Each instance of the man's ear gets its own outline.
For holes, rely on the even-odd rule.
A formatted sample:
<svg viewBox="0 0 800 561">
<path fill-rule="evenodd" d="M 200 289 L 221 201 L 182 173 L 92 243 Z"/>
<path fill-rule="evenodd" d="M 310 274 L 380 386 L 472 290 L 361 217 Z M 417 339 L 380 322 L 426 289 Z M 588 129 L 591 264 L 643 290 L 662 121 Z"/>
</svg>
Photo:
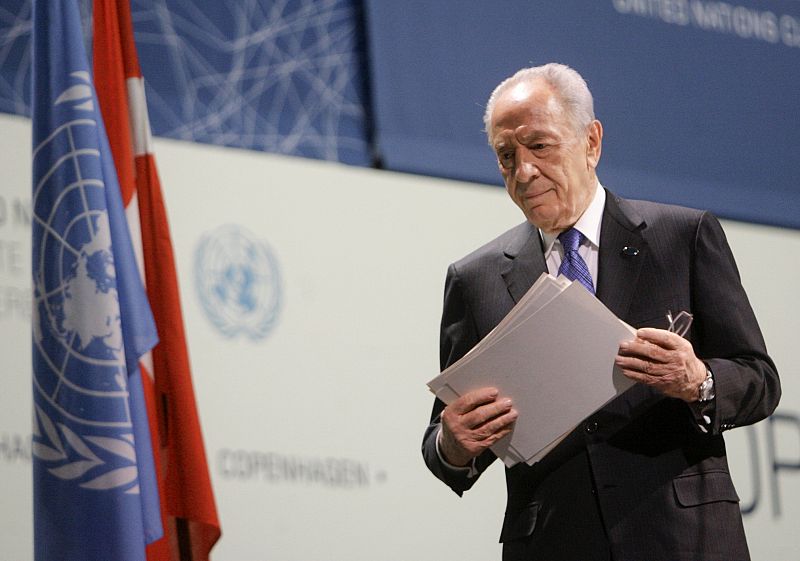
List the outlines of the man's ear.
<svg viewBox="0 0 800 561">
<path fill-rule="evenodd" d="M 601 122 L 595 119 L 588 127 L 587 136 L 587 164 L 590 169 L 596 169 L 601 156 L 602 146 L 603 128 Z"/>
</svg>

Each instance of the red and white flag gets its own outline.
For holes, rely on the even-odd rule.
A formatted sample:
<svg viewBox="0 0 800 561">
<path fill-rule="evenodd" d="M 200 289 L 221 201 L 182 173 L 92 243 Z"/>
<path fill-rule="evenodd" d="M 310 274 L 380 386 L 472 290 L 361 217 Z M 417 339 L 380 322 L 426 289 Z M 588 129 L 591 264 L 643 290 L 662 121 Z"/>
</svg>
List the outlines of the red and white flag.
<svg viewBox="0 0 800 561">
<path fill-rule="evenodd" d="M 135 46 L 128 0 L 94 0 L 94 35 L 93 54 L 94 80 L 116 167 L 131 234 L 156 324 L 160 341 L 143 365 L 149 376 L 144 376 L 155 461 L 157 470 L 165 537 L 147 547 L 148 561 L 207 561 L 211 550 L 221 534 L 196 407 L 187 350 L 171 239 L 154 158 L 143 82 Z"/>
</svg>

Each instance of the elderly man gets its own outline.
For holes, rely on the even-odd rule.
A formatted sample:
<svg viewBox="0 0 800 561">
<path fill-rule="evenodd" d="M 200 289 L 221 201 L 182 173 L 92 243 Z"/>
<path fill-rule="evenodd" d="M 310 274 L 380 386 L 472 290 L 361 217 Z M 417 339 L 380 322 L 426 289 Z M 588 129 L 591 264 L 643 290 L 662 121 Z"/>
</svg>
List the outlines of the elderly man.
<svg viewBox="0 0 800 561">
<path fill-rule="evenodd" d="M 733 561 L 749 559 L 737 495 L 728 470 L 723 431 L 756 422 L 772 414 L 781 396 L 778 376 L 741 283 L 734 259 L 717 219 L 703 211 L 619 198 L 600 184 L 595 172 L 601 155 L 603 127 L 594 117 L 592 97 L 583 79 L 573 70 L 557 63 L 523 70 L 501 83 L 490 96 L 484 119 L 490 145 L 494 149 L 508 194 L 528 219 L 449 267 L 441 329 L 441 367 L 448 367 L 491 331 L 544 271 L 579 280 L 616 315 L 638 329 L 635 340 L 620 344 L 616 361 L 625 375 L 639 383 L 591 416 L 541 461 L 531 466 L 522 463 L 506 470 L 508 501 L 501 534 L 503 559 L 533 561 Z M 458 494 L 468 490 L 495 458 L 489 447 L 518 425 L 537 423 L 537 418 L 519 418 L 511 401 L 490 387 L 465 394 L 447 406 L 437 400 L 423 443 L 423 455 L 430 470 Z M 689 311 L 695 319 L 685 338 L 668 331 L 667 311 Z"/>
</svg>

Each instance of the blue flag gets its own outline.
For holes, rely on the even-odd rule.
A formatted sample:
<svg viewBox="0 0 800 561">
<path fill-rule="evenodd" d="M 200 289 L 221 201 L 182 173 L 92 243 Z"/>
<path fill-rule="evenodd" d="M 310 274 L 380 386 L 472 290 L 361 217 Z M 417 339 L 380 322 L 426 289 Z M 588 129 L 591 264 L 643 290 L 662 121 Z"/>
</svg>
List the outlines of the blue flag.
<svg viewBox="0 0 800 561">
<path fill-rule="evenodd" d="M 151 444 L 138 361 L 157 341 L 155 326 L 134 256 L 115 170 L 87 61 L 76 0 L 34 0 L 33 29 L 33 309 L 33 442 L 35 561 L 145 561 L 145 544 L 161 537 L 162 531 Z"/>
</svg>

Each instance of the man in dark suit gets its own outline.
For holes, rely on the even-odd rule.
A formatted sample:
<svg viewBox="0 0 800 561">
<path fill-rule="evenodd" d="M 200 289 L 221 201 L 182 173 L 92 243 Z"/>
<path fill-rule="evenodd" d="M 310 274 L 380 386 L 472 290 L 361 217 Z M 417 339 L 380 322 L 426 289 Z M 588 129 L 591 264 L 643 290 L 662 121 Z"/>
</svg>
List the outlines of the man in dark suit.
<svg viewBox="0 0 800 561">
<path fill-rule="evenodd" d="M 603 128 L 594 117 L 592 97 L 583 79 L 567 66 L 553 64 L 522 70 L 499 85 L 488 101 L 485 119 L 486 129 L 510 198 L 523 210 L 527 220 L 449 267 L 441 329 L 441 367 L 450 366 L 492 330 L 544 271 L 580 279 L 617 316 L 638 329 L 634 341 L 621 343 L 615 363 L 637 384 L 586 420 L 543 460 L 531 466 L 522 463 L 506 470 L 508 501 L 501 534 L 503 559 L 526 561 L 736 561 L 749 559 L 737 496 L 729 472 L 722 432 L 770 416 L 780 398 L 780 381 L 741 283 L 734 260 L 719 222 L 707 212 L 620 198 L 602 188 L 595 172 L 601 153 Z M 537 423 L 537 418 L 518 418 L 512 402 L 492 388 L 482 388 L 463 395 L 446 407 L 437 399 L 423 443 L 423 455 L 430 471 L 461 495 L 496 458 L 488 448 L 518 425 Z M 693 313 L 694 321 L 685 338 L 668 330 L 667 311 Z"/>
</svg>

